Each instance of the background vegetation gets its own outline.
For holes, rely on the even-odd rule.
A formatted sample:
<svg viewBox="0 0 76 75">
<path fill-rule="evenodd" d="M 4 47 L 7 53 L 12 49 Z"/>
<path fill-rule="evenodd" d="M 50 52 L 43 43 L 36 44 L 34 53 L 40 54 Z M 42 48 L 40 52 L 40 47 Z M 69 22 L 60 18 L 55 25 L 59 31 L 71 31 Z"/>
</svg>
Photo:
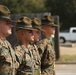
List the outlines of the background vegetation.
<svg viewBox="0 0 76 75">
<path fill-rule="evenodd" d="M 71 27 L 75 27 L 76 25 L 76 0 L 0 0 L 0 4 L 4 4 L 5 5 L 11 10 L 12 14 L 19 13 L 40 13 L 47 12 L 51 12 L 52 15 L 59 15 L 60 19 L 60 23 L 61 27 L 62 30 L 67 29 Z"/>
<path fill-rule="evenodd" d="M 59 59 L 58 61 L 57 59 L 57 62 L 61 62 L 59 61 L 64 62 L 76 62 L 76 55 L 72 55 L 64 54 L 65 55 L 61 55 Z"/>
</svg>

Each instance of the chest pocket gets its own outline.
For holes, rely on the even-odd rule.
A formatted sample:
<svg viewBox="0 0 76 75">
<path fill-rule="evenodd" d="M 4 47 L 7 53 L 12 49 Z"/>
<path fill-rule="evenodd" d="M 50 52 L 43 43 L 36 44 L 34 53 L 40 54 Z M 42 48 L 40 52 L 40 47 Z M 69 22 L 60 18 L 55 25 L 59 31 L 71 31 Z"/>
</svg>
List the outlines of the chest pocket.
<svg viewBox="0 0 76 75">
<path fill-rule="evenodd" d="M 32 57 L 30 52 L 27 50 L 26 51 L 24 54 L 23 62 L 25 66 L 26 67 L 31 68 L 33 63 L 32 61 Z"/>
<path fill-rule="evenodd" d="M 33 55 L 35 60 L 37 61 L 37 59 L 38 59 L 36 50 L 33 50 Z"/>
</svg>

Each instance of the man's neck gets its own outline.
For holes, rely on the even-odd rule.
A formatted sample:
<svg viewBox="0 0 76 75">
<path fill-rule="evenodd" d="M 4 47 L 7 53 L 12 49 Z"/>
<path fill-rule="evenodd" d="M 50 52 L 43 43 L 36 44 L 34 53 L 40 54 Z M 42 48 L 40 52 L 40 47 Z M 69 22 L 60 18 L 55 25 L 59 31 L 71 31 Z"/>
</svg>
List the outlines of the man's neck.
<svg viewBox="0 0 76 75">
<path fill-rule="evenodd" d="M 49 39 L 50 39 L 51 35 L 46 35 L 45 37 Z"/>
<path fill-rule="evenodd" d="M 5 38 L 0 32 L 0 39 L 4 39 Z"/>
<path fill-rule="evenodd" d="M 22 43 L 26 48 L 27 48 L 27 47 L 29 43 L 29 42 L 23 40 Z"/>
</svg>

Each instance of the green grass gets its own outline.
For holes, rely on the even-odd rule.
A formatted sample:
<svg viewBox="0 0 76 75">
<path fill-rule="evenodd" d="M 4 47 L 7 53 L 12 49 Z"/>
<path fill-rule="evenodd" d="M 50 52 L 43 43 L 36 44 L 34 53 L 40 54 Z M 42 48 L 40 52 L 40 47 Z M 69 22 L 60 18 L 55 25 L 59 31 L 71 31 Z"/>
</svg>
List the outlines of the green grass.
<svg viewBox="0 0 76 75">
<path fill-rule="evenodd" d="M 76 55 L 61 55 L 58 61 L 68 62 L 69 61 L 76 61 Z"/>
</svg>

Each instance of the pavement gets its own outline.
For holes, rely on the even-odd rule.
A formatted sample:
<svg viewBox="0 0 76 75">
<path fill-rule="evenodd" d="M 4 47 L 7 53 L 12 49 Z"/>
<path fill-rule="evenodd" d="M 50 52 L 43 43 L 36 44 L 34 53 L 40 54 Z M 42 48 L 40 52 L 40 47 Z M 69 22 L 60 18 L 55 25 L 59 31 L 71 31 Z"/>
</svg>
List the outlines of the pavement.
<svg viewBox="0 0 76 75">
<path fill-rule="evenodd" d="M 55 67 L 56 71 L 56 75 L 76 75 L 76 64 L 56 64 L 56 69 Z"/>
<path fill-rule="evenodd" d="M 59 50 L 60 48 L 60 55 L 65 55 L 63 54 L 70 55 L 76 55 L 76 43 L 72 43 L 66 42 L 68 43 L 60 44 Z"/>
</svg>

